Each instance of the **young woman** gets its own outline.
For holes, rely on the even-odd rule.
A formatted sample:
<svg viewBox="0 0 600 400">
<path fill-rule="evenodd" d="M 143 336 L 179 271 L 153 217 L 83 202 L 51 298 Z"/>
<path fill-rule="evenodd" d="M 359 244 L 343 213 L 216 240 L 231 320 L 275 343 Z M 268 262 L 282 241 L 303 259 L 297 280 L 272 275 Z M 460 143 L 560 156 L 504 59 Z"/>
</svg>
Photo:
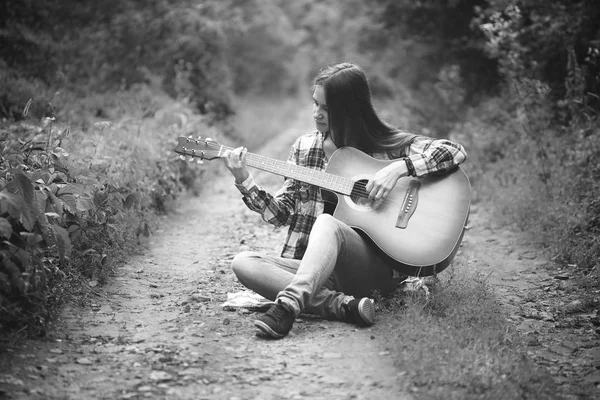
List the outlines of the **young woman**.
<svg viewBox="0 0 600 400">
<path fill-rule="evenodd" d="M 288 334 L 297 315 L 304 311 L 314 313 L 326 318 L 350 322 L 362 326 L 373 325 L 375 316 L 374 301 L 368 297 L 375 290 L 384 295 L 397 287 L 400 277 L 393 268 L 395 262 L 389 258 L 363 234 L 331 216 L 328 193 L 315 186 L 287 178 L 281 188 L 274 196 L 258 186 L 245 166 L 245 148 L 240 147 L 226 154 L 225 163 L 235 178 L 235 184 L 243 196 L 243 200 L 250 209 L 259 213 L 265 221 L 278 226 L 289 225 L 289 231 L 280 257 L 250 252 L 239 253 L 233 260 L 232 267 L 240 283 L 276 303 L 255 321 L 255 327 L 271 338 L 281 338 Z M 415 135 L 395 128 L 380 120 L 372 104 L 370 90 L 365 73 L 357 66 L 348 62 L 325 67 L 313 81 L 313 116 L 317 129 L 297 139 L 290 152 L 289 163 L 324 171 L 333 152 L 340 147 L 351 146 L 379 159 L 396 160 L 375 173 L 365 186 L 371 200 L 384 199 L 391 191 L 399 178 L 410 175 L 418 177 L 449 171 L 465 160 L 466 154 L 462 146 L 447 140 L 435 140 Z"/>
</svg>

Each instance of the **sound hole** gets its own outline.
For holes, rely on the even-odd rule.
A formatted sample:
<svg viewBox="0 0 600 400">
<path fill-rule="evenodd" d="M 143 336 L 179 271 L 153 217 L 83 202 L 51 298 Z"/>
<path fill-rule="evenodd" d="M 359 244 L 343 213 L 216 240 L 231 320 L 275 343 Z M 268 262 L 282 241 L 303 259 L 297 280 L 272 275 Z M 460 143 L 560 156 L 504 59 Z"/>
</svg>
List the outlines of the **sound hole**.
<svg viewBox="0 0 600 400">
<path fill-rule="evenodd" d="M 372 201 L 368 199 L 368 194 L 366 191 L 365 187 L 368 182 L 367 178 L 356 181 L 352 190 L 350 197 L 352 208 L 359 211 L 369 211 L 375 208 L 379 205 L 380 201 Z"/>
</svg>

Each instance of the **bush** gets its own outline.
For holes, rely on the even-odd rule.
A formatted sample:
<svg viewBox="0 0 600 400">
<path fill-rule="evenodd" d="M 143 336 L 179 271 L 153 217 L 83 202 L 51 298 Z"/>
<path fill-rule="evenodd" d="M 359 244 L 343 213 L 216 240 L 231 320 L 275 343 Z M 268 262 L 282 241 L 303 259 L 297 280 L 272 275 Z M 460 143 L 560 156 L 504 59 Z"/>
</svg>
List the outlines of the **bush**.
<svg viewBox="0 0 600 400">
<path fill-rule="evenodd" d="M 0 132 L 0 235 L 3 239 L 0 245 L 0 331 L 29 328 L 30 332 L 42 333 L 55 308 L 68 298 L 69 292 L 79 292 L 104 282 L 111 273 L 113 266 L 151 232 L 156 215 L 167 212 L 172 202 L 186 189 L 192 189 L 201 170 L 188 168 L 172 151 L 176 135 L 193 128 L 207 129 L 203 121 L 182 104 L 179 113 L 186 111 L 190 117 L 184 120 L 185 124 L 172 124 L 163 111 L 160 118 L 131 120 L 97 121 L 86 131 L 75 129 L 48 117 L 38 124 L 31 120 L 7 125 Z M 121 104 L 140 104 L 128 101 L 127 95 L 139 99 L 142 92 L 123 94 Z M 136 110 L 129 109 L 124 112 L 131 117 Z M 174 136 L 165 141 L 165 130 Z"/>
<path fill-rule="evenodd" d="M 593 2 L 570 2 L 556 1 L 549 3 L 532 0 L 522 2 L 490 1 L 490 8 L 480 9 L 480 16 L 473 21 L 486 35 L 485 49 L 491 57 L 497 59 L 504 82 L 503 95 L 492 101 L 494 107 L 483 105 L 472 110 L 469 122 L 457 128 L 455 134 L 466 139 L 480 167 L 482 187 L 488 199 L 494 199 L 502 216 L 530 233 L 533 241 L 550 249 L 558 260 L 587 272 L 597 268 L 600 257 L 597 223 L 598 199 L 600 195 L 597 161 L 600 132 L 597 126 L 600 113 L 599 49 L 600 30 L 594 23 L 600 13 L 600 6 Z"/>
</svg>

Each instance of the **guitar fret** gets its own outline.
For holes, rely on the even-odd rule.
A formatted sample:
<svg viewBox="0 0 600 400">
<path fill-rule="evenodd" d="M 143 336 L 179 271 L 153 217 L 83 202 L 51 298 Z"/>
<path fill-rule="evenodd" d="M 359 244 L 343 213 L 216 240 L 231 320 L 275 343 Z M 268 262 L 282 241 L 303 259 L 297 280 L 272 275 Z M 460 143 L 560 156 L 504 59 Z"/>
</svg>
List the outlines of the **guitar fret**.
<svg viewBox="0 0 600 400">
<path fill-rule="evenodd" d="M 279 175 L 298 180 L 336 192 L 344 194 L 350 194 L 354 183 L 350 179 L 338 176 L 322 171 L 312 170 L 306 167 L 299 166 L 285 162 L 254 154 L 248 152 L 246 161 L 248 165 Z"/>
</svg>

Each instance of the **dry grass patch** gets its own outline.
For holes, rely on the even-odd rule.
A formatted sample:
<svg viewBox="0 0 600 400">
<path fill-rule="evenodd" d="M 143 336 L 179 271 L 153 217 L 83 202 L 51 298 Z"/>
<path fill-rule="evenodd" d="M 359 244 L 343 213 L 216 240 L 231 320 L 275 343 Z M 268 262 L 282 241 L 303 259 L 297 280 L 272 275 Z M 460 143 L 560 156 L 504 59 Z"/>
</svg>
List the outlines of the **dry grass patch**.
<svg viewBox="0 0 600 400">
<path fill-rule="evenodd" d="M 421 293 L 398 292 L 396 296 L 381 303 L 389 312 L 382 317 L 383 322 L 378 329 L 388 337 L 389 345 L 401 374 L 408 377 L 408 389 L 418 398 L 471 399 L 513 399 L 517 398 L 540 399 L 553 398 L 555 392 L 552 380 L 547 372 L 539 370 L 528 360 L 520 339 L 507 322 L 505 315 L 492 289 L 483 276 L 466 273 L 458 267 L 446 271 L 432 284 L 429 299 Z"/>
</svg>

